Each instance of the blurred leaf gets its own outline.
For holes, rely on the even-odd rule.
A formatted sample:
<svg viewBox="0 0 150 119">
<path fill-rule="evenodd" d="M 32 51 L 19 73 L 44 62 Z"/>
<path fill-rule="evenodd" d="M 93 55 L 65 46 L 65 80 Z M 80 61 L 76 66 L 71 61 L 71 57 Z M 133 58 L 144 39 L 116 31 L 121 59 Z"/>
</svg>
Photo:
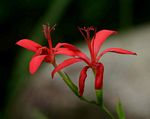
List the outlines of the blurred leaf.
<svg viewBox="0 0 150 119">
<path fill-rule="evenodd" d="M 123 109 L 123 107 L 119 99 L 119 103 L 118 101 L 116 108 L 117 114 L 119 118 L 120 119 L 125 119 L 125 113 Z"/>
<path fill-rule="evenodd" d="M 49 118 L 40 111 L 36 109 L 32 111 L 34 112 L 32 113 L 33 115 L 32 114 L 33 119 L 47 119 Z"/>
<path fill-rule="evenodd" d="M 98 18 L 102 18 L 102 16 L 107 12 L 103 12 L 108 10 L 108 6 L 109 6 L 111 1 L 103 0 L 95 0 L 93 3 L 93 0 L 85 0 L 87 1 L 82 1 L 82 4 L 79 5 L 83 5 L 80 7 L 82 7 L 81 12 L 82 10 L 82 17 L 88 19 L 90 19 L 90 21 L 93 21 L 93 19 Z M 109 5 L 108 3 L 109 1 Z"/>
<path fill-rule="evenodd" d="M 119 13 L 120 17 L 119 15 L 120 23 L 120 28 L 123 29 L 130 27 L 133 25 L 133 0 L 119 0 L 120 6 L 119 4 L 120 8 Z"/>
</svg>

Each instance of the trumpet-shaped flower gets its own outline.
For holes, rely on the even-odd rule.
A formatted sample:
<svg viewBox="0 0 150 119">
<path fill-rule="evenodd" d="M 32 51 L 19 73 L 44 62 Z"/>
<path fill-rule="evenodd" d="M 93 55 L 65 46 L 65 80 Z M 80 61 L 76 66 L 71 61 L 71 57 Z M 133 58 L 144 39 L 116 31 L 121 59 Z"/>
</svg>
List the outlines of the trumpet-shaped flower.
<svg viewBox="0 0 150 119">
<path fill-rule="evenodd" d="M 90 54 L 90 58 L 87 56 L 77 48 L 76 47 L 71 45 L 71 47 L 66 45 L 63 45 L 64 48 L 68 48 L 72 54 L 73 58 L 68 58 L 70 59 L 65 60 L 61 63 L 54 69 L 52 73 L 52 77 L 53 77 L 55 73 L 72 64 L 83 61 L 84 62 L 88 65 L 86 66 L 84 66 L 80 73 L 79 82 L 79 92 L 80 96 L 82 96 L 84 91 L 85 80 L 87 76 L 87 73 L 86 73 L 89 68 L 93 68 L 92 69 L 95 75 L 95 89 L 97 90 L 101 90 L 103 86 L 103 81 L 104 65 L 100 62 L 99 61 L 104 54 L 108 52 L 118 53 L 119 54 L 123 54 L 136 55 L 136 53 L 120 48 L 109 48 L 103 51 L 99 54 L 99 51 L 101 47 L 104 42 L 110 35 L 115 34 L 116 34 L 116 31 L 108 30 L 103 30 L 96 32 L 94 27 L 85 28 L 85 27 L 83 28 L 79 28 L 79 30 L 83 36 L 88 46 L 88 47 Z M 90 32 L 93 31 L 94 33 L 94 35 L 91 39 Z M 62 49 L 60 52 L 62 53 Z"/>
<path fill-rule="evenodd" d="M 17 42 L 16 44 L 27 49 L 28 50 L 33 51 L 31 52 L 35 52 L 35 53 L 31 59 L 29 65 L 29 70 L 31 74 L 34 74 L 37 70 L 43 61 L 49 63 L 54 63 L 55 61 L 55 55 L 58 54 L 63 54 L 71 56 L 74 56 L 74 52 L 73 52 L 67 48 L 61 48 L 59 47 L 66 46 L 71 47 L 71 45 L 66 43 L 58 43 L 53 49 L 52 44 L 52 42 L 50 33 L 54 30 L 55 25 L 52 27 L 51 27 L 47 25 L 43 25 L 43 27 L 44 35 L 48 42 L 49 47 L 43 46 L 42 46 L 39 44 L 31 40 L 27 39 L 23 39 Z M 59 50 L 64 50 L 62 51 L 61 51 Z M 65 51 L 66 52 L 62 52 L 64 51 Z"/>
</svg>

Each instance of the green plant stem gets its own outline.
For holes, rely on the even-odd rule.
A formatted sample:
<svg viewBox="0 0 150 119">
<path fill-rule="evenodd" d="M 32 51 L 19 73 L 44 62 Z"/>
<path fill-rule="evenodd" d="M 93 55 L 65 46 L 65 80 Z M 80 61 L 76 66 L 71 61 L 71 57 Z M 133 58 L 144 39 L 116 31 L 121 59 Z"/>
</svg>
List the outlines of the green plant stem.
<svg viewBox="0 0 150 119">
<path fill-rule="evenodd" d="M 105 107 L 107 106 L 103 106 L 103 110 L 112 118 L 110 119 L 115 119 L 115 118 L 111 112 Z"/>
<path fill-rule="evenodd" d="M 58 71 L 58 75 L 59 73 L 60 77 L 62 77 L 62 78 L 67 85 L 72 91 L 75 95 L 79 97 L 78 89 L 76 85 L 72 82 L 68 75 L 60 71 Z M 57 67 L 57 65 L 55 61 L 53 64 L 54 67 Z"/>
<path fill-rule="evenodd" d="M 98 105 L 98 103 L 92 100 L 93 101 L 88 100 L 84 97 L 83 96 L 78 98 L 80 98 L 80 99 L 86 102 L 91 104 Z"/>
</svg>

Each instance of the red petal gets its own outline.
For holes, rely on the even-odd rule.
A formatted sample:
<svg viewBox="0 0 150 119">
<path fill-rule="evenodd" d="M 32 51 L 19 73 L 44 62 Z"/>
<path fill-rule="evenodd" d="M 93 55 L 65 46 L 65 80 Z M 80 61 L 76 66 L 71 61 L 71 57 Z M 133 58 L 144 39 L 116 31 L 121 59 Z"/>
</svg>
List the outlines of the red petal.
<svg viewBox="0 0 150 119">
<path fill-rule="evenodd" d="M 103 83 L 103 79 L 104 67 L 102 63 L 99 63 L 96 69 L 96 73 L 95 84 L 95 89 L 102 89 Z"/>
<path fill-rule="evenodd" d="M 65 43 L 58 43 L 55 48 L 56 48 L 56 49 L 61 47 L 68 48 L 72 50 L 80 51 L 78 48 L 71 44 Z"/>
<path fill-rule="evenodd" d="M 98 56 L 98 61 L 100 58 L 100 57 L 104 55 L 104 54 L 108 52 L 112 52 L 120 54 L 127 54 L 132 55 L 136 55 L 136 53 L 131 51 L 120 48 L 109 48 L 105 50 Z"/>
<path fill-rule="evenodd" d="M 70 50 L 67 48 L 58 48 L 56 52 L 54 53 L 57 54 L 61 54 L 71 56 L 77 56 L 78 55 L 77 52 Z"/>
<path fill-rule="evenodd" d="M 87 68 L 88 70 L 89 66 L 85 66 L 81 71 L 80 73 L 79 84 L 79 92 L 80 96 L 82 96 L 84 91 L 85 80 L 87 76 L 86 71 L 87 73 Z"/>
<path fill-rule="evenodd" d="M 55 73 L 68 66 L 77 62 L 82 61 L 81 59 L 77 58 L 71 58 L 66 60 L 65 60 L 56 67 L 55 68 L 52 72 L 51 76 L 52 74 L 52 78 L 53 78 Z"/>
<path fill-rule="evenodd" d="M 25 48 L 31 51 L 36 52 L 37 49 L 41 47 L 41 45 L 33 41 L 27 39 L 23 39 L 19 41 L 16 43 L 16 44 Z"/>
<path fill-rule="evenodd" d="M 104 41 L 111 35 L 117 33 L 116 31 L 106 30 L 102 30 L 98 32 L 97 32 L 95 37 L 96 38 L 92 39 L 92 43 L 94 46 L 94 52 L 96 56 L 99 51 Z"/>
<path fill-rule="evenodd" d="M 78 54 L 79 56 L 83 58 L 87 58 L 88 57 L 75 46 L 67 43 L 58 43 L 55 48 L 57 49 L 55 50 L 59 50 L 60 47 L 62 47 L 72 51 L 73 52 L 79 53 Z"/>
<path fill-rule="evenodd" d="M 38 55 L 40 56 L 36 56 L 31 59 L 29 67 L 29 70 L 31 74 L 34 74 L 37 70 L 41 64 L 43 60 L 44 60 L 47 55 Z"/>
<path fill-rule="evenodd" d="M 81 51 L 73 50 L 66 48 L 58 48 L 55 53 L 56 54 L 61 54 L 70 56 L 74 56 L 75 57 L 76 56 L 82 59 L 86 62 L 89 63 L 90 61 L 88 57 L 82 52 Z"/>
</svg>

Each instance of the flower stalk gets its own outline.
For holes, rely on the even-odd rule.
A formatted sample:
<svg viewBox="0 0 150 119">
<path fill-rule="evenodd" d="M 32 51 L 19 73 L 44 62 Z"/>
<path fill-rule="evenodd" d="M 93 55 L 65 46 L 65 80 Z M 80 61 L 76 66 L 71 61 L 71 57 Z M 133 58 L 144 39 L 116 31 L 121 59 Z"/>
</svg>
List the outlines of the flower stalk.
<svg viewBox="0 0 150 119">
<path fill-rule="evenodd" d="M 115 118 L 111 112 L 105 107 L 107 106 L 103 106 L 103 110 L 109 115 L 111 119 L 115 119 Z"/>
<path fill-rule="evenodd" d="M 60 76 L 64 81 L 67 85 L 72 91 L 75 95 L 79 97 L 78 88 L 72 81 L 69 76 L 65 73 L 61 71 L 58 71 L 58 73 Z M 56 62 L 54 62 L 52 63 L 54 67 L 58 67 L 57 66 Z"/>
</svg>

